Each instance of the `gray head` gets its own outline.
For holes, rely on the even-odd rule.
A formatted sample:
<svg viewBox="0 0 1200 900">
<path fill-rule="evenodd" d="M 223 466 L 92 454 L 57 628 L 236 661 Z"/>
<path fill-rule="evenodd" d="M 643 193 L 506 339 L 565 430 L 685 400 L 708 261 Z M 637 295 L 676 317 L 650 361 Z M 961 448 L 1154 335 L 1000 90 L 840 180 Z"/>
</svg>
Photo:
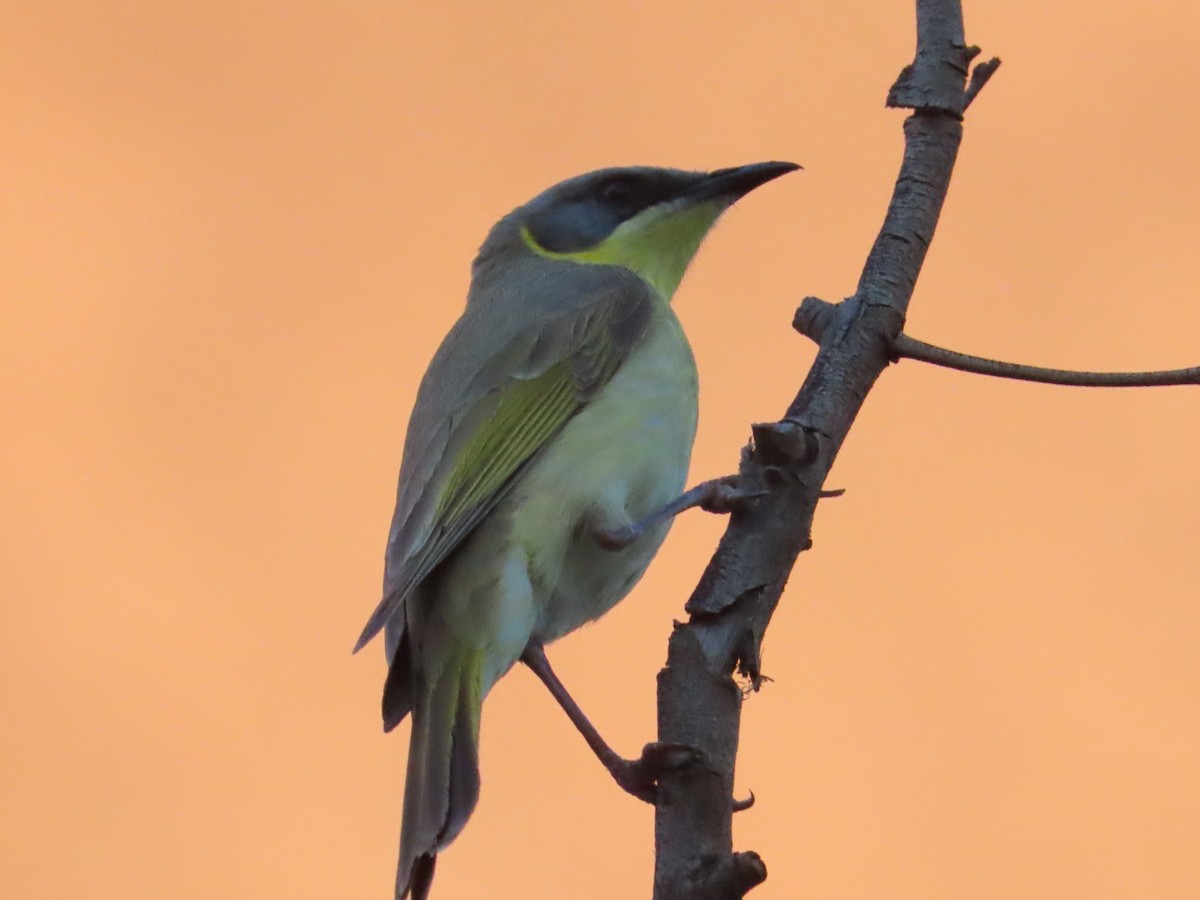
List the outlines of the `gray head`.
<svg viewBox="0 0 1200 900">
<path fill-rule="evenodd" d="M 491 260 L 510 251 L 577 263 L 621 266 L 637 273 L 669 299 L 703 238 L 723 211 L 754 188 L 800 167 L 789 162 L 766 162 L 708 172 L 646 167 L 607 168 L 571 178 L 553 186 L 509 214 L 494 227 L 476 259 L 476 279 Z"/>
</svg>

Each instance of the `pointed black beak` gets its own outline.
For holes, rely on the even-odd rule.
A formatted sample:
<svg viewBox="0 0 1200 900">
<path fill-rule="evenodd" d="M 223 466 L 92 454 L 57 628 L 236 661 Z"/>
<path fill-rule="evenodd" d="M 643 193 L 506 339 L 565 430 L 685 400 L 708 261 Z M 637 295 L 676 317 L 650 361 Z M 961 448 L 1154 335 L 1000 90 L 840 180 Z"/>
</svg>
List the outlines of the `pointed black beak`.
<svg viewBox="0 0 1200 900">
<path fill-rule="evenodd" d="M 712 171 L 686 193 L 690 200 L 698 201 L 721 198 L 731 204 L 756 188 L 785 174 L 803 168 L 795 163 L 779 161 L 770 161 Z"/>
</svg>

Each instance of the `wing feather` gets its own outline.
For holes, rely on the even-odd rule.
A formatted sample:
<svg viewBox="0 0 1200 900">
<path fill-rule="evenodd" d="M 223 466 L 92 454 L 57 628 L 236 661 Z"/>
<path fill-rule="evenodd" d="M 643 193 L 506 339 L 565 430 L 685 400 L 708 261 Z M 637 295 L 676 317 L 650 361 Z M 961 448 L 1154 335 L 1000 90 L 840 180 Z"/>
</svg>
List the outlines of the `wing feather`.
<svg viewBox="0 0 1200 900">
<path fill-rule="evenodd" d="M 357 651 L 386 625 L 404 625 L 398 613 L 405 599 L 502 499 L 537 453 L 612 376 L 644 333 L 655 302 L 662 302 L 644 281 L 624 269 L 561 263 L 572 268 L 569 278 L 546 278 L 544 265 L 537 270 L 540 277 L 519 279 L 521 320 L 512 306 L 506 308 L 503 284 L 492 302 L 473 302 L 442 344 L 423 380 L 410 422 L 386 561 L 383 597 L 360 636 Z M 555 296 L 550 285 L 570 284 L 571 297 Z M 479 344 L 501 347 L 497 352 L 479 360 Z"/>
</svg>

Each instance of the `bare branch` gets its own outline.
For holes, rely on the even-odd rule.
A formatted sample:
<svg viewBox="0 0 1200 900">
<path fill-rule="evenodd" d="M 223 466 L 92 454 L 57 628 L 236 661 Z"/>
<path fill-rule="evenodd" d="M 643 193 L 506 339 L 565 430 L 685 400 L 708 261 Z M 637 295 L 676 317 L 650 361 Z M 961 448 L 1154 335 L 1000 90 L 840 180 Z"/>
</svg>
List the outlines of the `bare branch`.
<svg viewBox="0 0 1200 900">
<path fill-rule="evenodd" d="M 959 0 L 917 0 L 918 38 L 914 63 L 904 69 L 889 94 L 888 104 L 914 110 L 904 123 L 905 153 L 884 224 L 866 260 L 855 295 L 837 306 L 810 298 L 801 309 L 821 347 L 801 389 L 780 422 L 753 426 L 754 440 L 743 454 L 737 485 L 747 492 L 767 491 L 768 496 L 733 512 L 721 542 L 687 605 L 688 622 L 677 624 L 669 643 L 667 664 L 658 676 L 659 740 L 698 748 L 704 763 L 661 778 L 656 809 L 655 900 L 736 900 L 767 875 L 757 855 L 732 852 L 733 776 L 739 736 L 742 694 L 733 676 L 745 676 L 755 691 L 766 681 L 759 668 L 762 638 L 798 555 L 811 545 L 810 530 L 825 478 L 871 386 L 891 360 L 893 339 L 901 332 L 910 298 L 940 214 L 961 138 L 968 69 L 978 50 L 965 45 Z"/>
<path fill-rule="evenodd" d="M 960 118 L 965 105 L 964 83 L 967 77 L 969 62 L 979 54 L 979 49 L 965 45 L 960 1 L 956 0 L 918 0 L 916 11 L 917 19 L 917 48 L 913 64 L 904 68 L 889 92 L 886 103 L 889 107 L 906 108 L 925 113 L 946 113 Z"/>
<path fill-rule="evenodd" d="M 891 342 L 896 359 L 908 358 L 962 371 L 1004 378 L 1056 385 L 1094 387 L 1137 387 L 1200 384 L 1200 366 L 1173 370 L 1115 373 L 1062 370 L 1011 363 L 967 355 L 935 346 L 915 339 L 905 334 L 900 334 Z"/>
</svg>

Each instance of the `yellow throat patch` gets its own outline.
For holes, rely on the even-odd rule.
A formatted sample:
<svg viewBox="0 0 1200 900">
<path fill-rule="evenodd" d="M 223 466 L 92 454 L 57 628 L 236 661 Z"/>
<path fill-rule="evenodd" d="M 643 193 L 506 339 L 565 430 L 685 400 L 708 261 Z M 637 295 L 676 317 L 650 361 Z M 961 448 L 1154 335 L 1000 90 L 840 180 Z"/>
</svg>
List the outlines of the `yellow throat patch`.
<svg viewBox="0 0 1200 900">
<path fill-rule="evenodd" d="M 522 238 L 532 251 L 543 257 L 589 264 L 621 266 L 632 271 L 644 279 L 667 301 L 672 298 L 688 266 L 703 240 L 728 205 L 716 200 L 709 200 L 696 203 L 659 204 L 646 209 L 622 223 L 597 245 L 586 250 L 570 252 L 554 252 L 541 247 L 527 228 L 521 228 Z"/>
</svg>

